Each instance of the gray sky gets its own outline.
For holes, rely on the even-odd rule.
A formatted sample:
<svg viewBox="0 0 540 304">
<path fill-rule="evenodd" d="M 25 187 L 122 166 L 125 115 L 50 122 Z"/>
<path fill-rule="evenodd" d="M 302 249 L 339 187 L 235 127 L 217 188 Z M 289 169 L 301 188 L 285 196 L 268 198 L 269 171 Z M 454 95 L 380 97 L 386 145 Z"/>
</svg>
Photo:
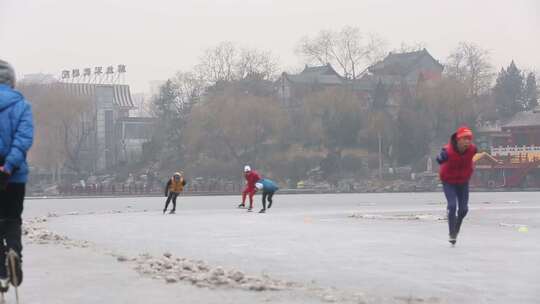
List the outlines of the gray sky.
<svg viewBox="0 0 540 304">
<path fill-rule="evenodd" d="M 492 62 L 499 69 L 514 59 L 521 68 L 540 69 L 540 0 L 450 0 L 446 1 L 422 0 L 395 1 L 383 0 L 250 0 L 154 0 L 150 1 L 128 0 L 0 0 L 0 57 L 13 63 L 19 74 L 41 72 L 58 74 L 64 69 L 127 64 L 127 82 L 132 85 L 132 91 L 148 91 L 148 81 L 166 79 L 179 70 L 188 70 L 193 66 L 204 49 L 224 40 L 232 41 L 244 46 L 271 49 L 279 58 L 283 68 L 299 66 L 300 60 L 293 51 L 300 38 L 307 34 L 311 35 L 322 29 L 338 29 L 345 25 L 357 26 L 366 32 L 374 32 L 384 37 L 392 47 L 398 47 L 401 42 L 423 42 L 435 58 L 444 61 L 449 52 L 461 41 L 472 41 L 491 51 Z"/>
</svg>

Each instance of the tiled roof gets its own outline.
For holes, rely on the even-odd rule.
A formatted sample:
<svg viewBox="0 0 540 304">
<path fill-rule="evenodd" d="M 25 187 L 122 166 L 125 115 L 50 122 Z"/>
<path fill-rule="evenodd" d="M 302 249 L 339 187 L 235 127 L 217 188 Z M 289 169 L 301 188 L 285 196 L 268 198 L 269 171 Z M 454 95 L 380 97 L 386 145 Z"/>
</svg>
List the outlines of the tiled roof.
<svg viewBox="0 0 540 304">
<path fill-rule="evenodd" d="M 482 124 L 477 126 L 476 130 L 480 133 L 496 132 L 500 132 L 501 130 L 501 124 L 499 123 L 484 123 Z"/>
<path fill-rule="evenodd" d="M 328 65 L 311 67 L 306 66 L 304 70 L 301 73 L 292 75 L 285 73 L 282 75 L 290 81 L 295 83 L 308 84 L 314 84 L 312 83 L 322 84 L 335 85 L 344 83 L 345 79 L 338 74 L 332 67 L 329 63 Z"/>
<path fill-rule="evenodd" d="M 112 87 L 113 91 L 113 104 L 120 107 L 125 108 L 133 108 L 134 106 L 131 95 L 129 85 L 125 85 L 115 84 L 111 85 L 97 84 L 71 83 L 60 83 L 59 85 L 66 89 L 69 93 L 74 95 L 81 96 L 94 97 L 96 93 L 95 92 L 97 87 Z"/>
<path fill-rule="evenodd" d="M 415 65 L 419 60 L 425 56 L 429 56 L 433 61 L 442 67 L 442 65 L 432 57 L 426 49 L 424 49 L 419 51 L 403 53 L 391 53 L 381 61 L 378 62 L 368 68 L 369 71 L 373 73 L 398 74 L 405 74 L 409 72 Z"/>
<path fill-rule="evenodd" d="M 338 77 L 331 75 L 304 75 L 298 74 L 300 75 L 286 75 L 287 79 L 295 83 L 302 83 L 309 84 L 307 83 L 329 84 L 341 84 L 345 81 L 344 80 Z"/>
<path fill-rule="evenodd" d="M 535 126 L 540 126 L 540 111 L 529 111 L 525 112 L 519 112 L 512 117 L 509 121 L 502 126 L 504 128 L 518 127 Z"/>
</svg>

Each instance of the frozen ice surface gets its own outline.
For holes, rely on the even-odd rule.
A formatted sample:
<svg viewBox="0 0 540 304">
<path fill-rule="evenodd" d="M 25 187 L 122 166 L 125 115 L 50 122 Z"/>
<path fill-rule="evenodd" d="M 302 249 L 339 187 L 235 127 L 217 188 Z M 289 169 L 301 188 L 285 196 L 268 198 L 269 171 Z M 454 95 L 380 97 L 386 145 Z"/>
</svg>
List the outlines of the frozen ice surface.
<svg viewBox="0 0 540 304">
<path fill-rule="evenodd" d="M 274 204 L 266 214 L 250 213 L 236 207 L 239 197 L 180 197 L 176 215 L 162 215 L 163 198 L 99 198 L 26 200 L 25 220 L 41 216 L 48 219 L 41 224 L 49 234 L 37 230 L 36 235 L 51 238 L 53 242 L 41 244 L 33 242 L 25 247 L 24 256 L 25 280 L 21 289 L 21 296 L 26 303 L 170 303 L 174 301 L 189 303 L 316 303 L 320 302 L 385 303 L 538 303 L 540 299 L 540 233 L 540 203 L 537 193 L 472 193 L 469 213 L 455 248 L 448 246 L 444 205 L 438 203 L 444 199 L 441 193 L 298 195 L 276 195 Z M 232 277 L 218 273 L 216 282 L 223 280 L 225 287 L 199 285 L 180 279 L 179 272 L 167 272 L 167 276 L 146 276 L 135 270 L 133 259 L 142 254 L 166 260 L 164 254 L 192 261 L 203 261 L 212 269 L 237 270 L 243 275 L 286 282 L 296 282 L 300 287 L 259 291 L 247 288 L 236 288 Z M 507 204 L 511 200 L 518 200 L 520 204 Z M 517 229 L 525 224 L 527 231 Z M 503 223 L 519 223 L 520 227 Z M 173 269 L 174 264 L 162 269 Z M 256 208 L 260 203 L 257 196 Z"/>
</svg>

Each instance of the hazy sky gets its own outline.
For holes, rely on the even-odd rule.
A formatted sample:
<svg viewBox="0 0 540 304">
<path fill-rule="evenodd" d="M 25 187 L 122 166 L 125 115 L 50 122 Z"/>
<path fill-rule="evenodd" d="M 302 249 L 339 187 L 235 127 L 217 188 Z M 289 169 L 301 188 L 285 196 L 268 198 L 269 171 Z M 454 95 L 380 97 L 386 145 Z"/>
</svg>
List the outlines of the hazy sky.
<svg viewBox="0 0 540 304">
<path fill-rule="evenodd" d="M 364 32 L 375 32 L 382 36 L 395 48 L 402 42 L 423 42 L 435 58 L 444 61 L 449 52 L 461 41 L 472 41 L 490 50 L 493 64 L 499 69 L 514 59 L 519 67 L 540 69 L 540 0 L 534 0 L 356 0 L 250 0 L 154 0 L 150 1 L 126 0 L 0 0 L 0 57 L 13 63 L 19 74 L 40 72 L 58 74 L 64 69 L 127 64 L 127 79 L 133 91 L 147 91 L 149 81 L 165 79 L 181 69 L 186 70 L 193 66 L 204 49 L 224 40 L 232 41 L 244 46 L 271 49 L 279 58 L 283 68 L 298 66 L 301 60 L 294 53 L 295 45 L 302 36 L 315 33 L 322 29 L 338 29 L 345 25 L 359 26 Z"/>
</svg>

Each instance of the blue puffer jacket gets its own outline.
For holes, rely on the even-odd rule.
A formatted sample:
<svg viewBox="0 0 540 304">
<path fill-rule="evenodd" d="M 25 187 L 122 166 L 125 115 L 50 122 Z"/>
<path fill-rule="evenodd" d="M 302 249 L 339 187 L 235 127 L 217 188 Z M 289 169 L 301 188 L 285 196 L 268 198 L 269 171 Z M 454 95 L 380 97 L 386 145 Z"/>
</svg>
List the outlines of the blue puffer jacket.
<svg viewBox="0 0 540 304">
<path fill-rule="evenodd" d="M 263 192 L 274 192 L 278 190 L 279 189 L 275 182 L 269 179 L 262 179 L 257 182 L 257 183 L 261 183 L 263 186 Z"/>
<path fill-rule="evenodd" d="M 14 183 L 26 183 L 28 178 L 28 166 L 26 160 L 27 151 L 30 149 L 33 141 L 33 125 L 31 107 L 21 93 L 4 84 L 0 84 L 0 158 L 5 160 L 4 167 L 5 171 L 12 174 L 7 182 Z"/>
</svg>

